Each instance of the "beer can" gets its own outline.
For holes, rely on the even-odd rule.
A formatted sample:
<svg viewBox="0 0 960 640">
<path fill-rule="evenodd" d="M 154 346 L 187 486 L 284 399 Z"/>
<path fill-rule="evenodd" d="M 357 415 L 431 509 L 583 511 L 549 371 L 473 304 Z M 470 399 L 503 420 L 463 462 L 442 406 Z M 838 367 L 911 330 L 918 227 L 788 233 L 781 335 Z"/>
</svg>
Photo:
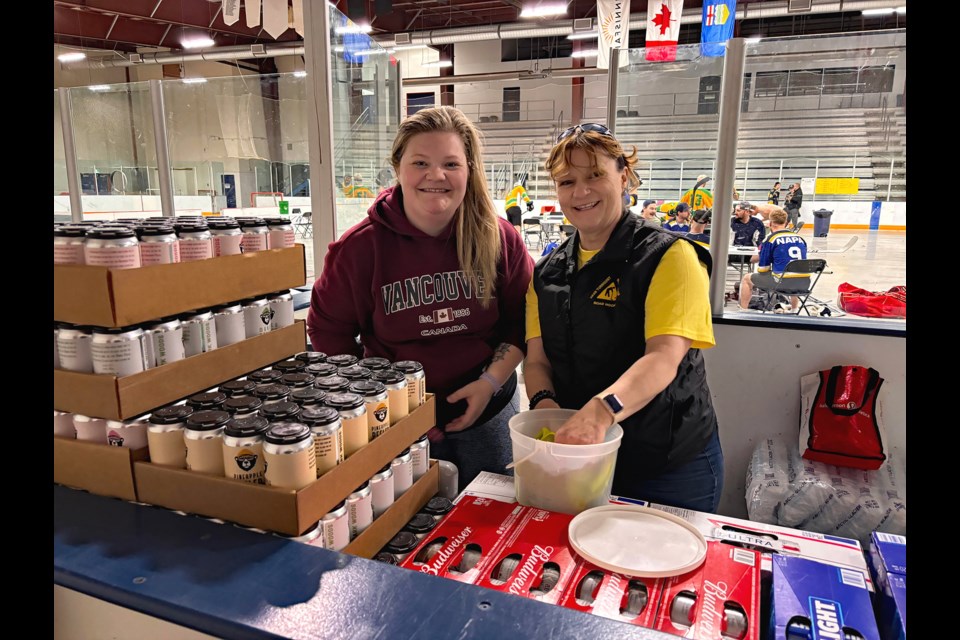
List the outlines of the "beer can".
<svg viewBox="0 0 960 640">
<path fill-rule="evenodd" d="M 344 456 L 343 431 L 339 413 L 335 408 L 324 406 L 304 406 L 300 414 L 300 421 L 310 427 L 314 437 L 316 456 L 317 477 L 321 476 L 343 462 Z"/>
<path fill-rule="evenodd" d="M 253 415 L 258 415 L 263 405 L 262 400 L 254 396 L 227 397 L 222 406 L 222 410 L 229 412 L 233 418 L 238 418 Z"/>
<path fill-rule="evenodd" d="M 349 354 L 340 354 L 328 356 L 326 362 L 327 362 L 339 368 L 356 364 L 359 360 L 356 356 Z"/>
<path fill-rule="evenodd" d="M 283 374 L 283 372 L 271 369 L 265 369 L 252 372 L 247 375 L 246 379 L 254 382 L 259 385 L 260 384 L 278 383 Z"/>
<path fill-rule="evenodd" d="M 86 239 L 84 247 L 84 260 L 86 265 L 107 267 L 111 269 L 124 269 L 137 268 L 141 267 L 140 247 L 133 228 L 120 226 L 106 227 L 102 226 L 89 229 L 86 233 Z"/>
<path fill-rule="evenodd" d="M 271 325 L 271 330 L 274 331 L 290 326 L 294 324 L 294 307 L 292 295 L 288 292 L 279 292 L 268 297 L 268 303 L 270 306 L 272 314 Z"/>
<path fill-rule="evenodd" d="M 394 493 L 394 478 L 391 465 L 387 465 L 376 474 L 368 481 L 373 494 L 373 510 L 375 519 L 379 517 L 392 505 L 395 500 Z"/>
<path fill-rule="evenodd" d="M 372 491 L 368 482 L 366 482 L 349 495 L 346 501 L 349 513 L 349 519 L 350 537 L 351 541 L 366 530 L 372 524 L 373 518 Z"/>
<path fill-rule="evenodd" d="M 414 534 L 408 531 L 401 531 L 394 536 L 385 546 L 383 551 L 391 554 L 397 559 L 398 564 L 409 555 L 419 542 L 419 538 Z"/>
<path fill-rule="evenodd" d="M 413 481 L 415 482 L 428 472 L 429 468 L 429 457 L 430 453 L 428 436 L 424 435 L 412 444 L 409 448 L 413 463 Z"/>
<path fill-rule="evenodd" d="M 278 361 L 272 365 L 272 369 L 279 371 L 283 374 L 304 372 L 308 364 L 302 360 L 294 358 Z"/>
<path fill-rule="evenodd" d="M 294 359 L 302 361 L 309 365 L 322 363 L 326 362 L 327 354 L 322 352 L 310 351 L 306 351 L 295 354 Z"/>
<path fill-rule="evenodd" d="M 179 240 L 172 225 L 150 225 L 143 228 L 139 237 L 140 243 L 141 265 L 146 266 L 161 264 L 181 263 Z"/>
<path fill-rule="evenodd" d="M 454 506 L 451 500 L 441 496 L 435 496 L 429 500 L 422 510 L 425 513 L 438 516 L 442 516 L 449 512 Z"/>
<path fill-rule="evenodd" d="M 322 546 L 322 529 L 319 522 L 318 522 L 301 535 L 295 536 L 274 532 L 273 535 L 304 544 L 318 546 Z"/>
<path fill-rule="evenodd" d="M 350 533 L 349 518 L 345 502 L 344 500 L 337 505 L 321 519 L 320 523 L 323 530 L 323 547 L 335 551 L 340 551 L 346 547 L 349 543 L 351 538 Z"/>
<path fill-rule="evenodd" d="M 391 466 L 394 476 L 394 499 L 397 500 L 408 490 L 412 487 L 413 481 L 413 466 L 412 457 L 409 449 L 405 449 L 402 453 L 391 462 Z"/>
<path fill-rule="evenodd" d="M 394 363 L 393 368 L 402 372 L 405 376 L 407 381 L 408 401 L 409 411 L 412 411 L 423 404 L 425 400 L 426 387 L 425 384 L 425 373 L 422 364 L 416 361 L 408 360 Z"/>
</svg>

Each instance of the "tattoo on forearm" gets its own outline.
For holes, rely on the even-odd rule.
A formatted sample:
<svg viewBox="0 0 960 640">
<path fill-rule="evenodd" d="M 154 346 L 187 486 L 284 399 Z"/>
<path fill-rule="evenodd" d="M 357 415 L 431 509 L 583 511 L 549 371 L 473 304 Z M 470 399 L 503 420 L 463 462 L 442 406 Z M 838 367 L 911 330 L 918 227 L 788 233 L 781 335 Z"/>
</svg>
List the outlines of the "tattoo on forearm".
<svg viewBox="0 0 960 640">
<path fill-rule="evenodd" d="M 491 364 L 505 359 L 507 353 L 511 347 L 511 345 L 506 343 L 501 343 L 496 349 L 491 361 Z"/>
</svg>

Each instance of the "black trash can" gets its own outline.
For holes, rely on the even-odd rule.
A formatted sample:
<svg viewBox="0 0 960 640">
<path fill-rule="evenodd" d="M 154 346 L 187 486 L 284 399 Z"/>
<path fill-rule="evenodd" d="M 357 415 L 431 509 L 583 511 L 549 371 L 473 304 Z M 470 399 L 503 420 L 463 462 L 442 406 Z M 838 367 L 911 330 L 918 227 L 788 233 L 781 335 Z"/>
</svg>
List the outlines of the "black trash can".
<svg viewBox="0 0 960 640">
<path fill-rule="evenodd" d="M 813 211 L 814 219 L 814 237 L 827 237 L 830 226 L 830 219 L 834 211 L 824 209 L 821 209 Z"/>
</svg>

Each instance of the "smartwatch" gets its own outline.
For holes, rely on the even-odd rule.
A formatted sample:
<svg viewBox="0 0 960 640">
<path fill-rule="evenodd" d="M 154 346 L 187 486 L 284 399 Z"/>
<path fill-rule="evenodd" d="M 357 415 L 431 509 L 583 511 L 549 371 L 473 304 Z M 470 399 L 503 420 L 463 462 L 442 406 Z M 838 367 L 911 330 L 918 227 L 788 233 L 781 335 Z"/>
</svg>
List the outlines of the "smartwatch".
<svg viewBox="0 0 960 640">
<path fill-rule="evenodd" d="M 595 398 L 599 399 L 603 405 L 611 415 L 615 423 L 618 415 L 623 410 L 624 406 L 622 402 L 617 395 L 612 393 L 605 395 L 596 395 Z"/>
</svg>

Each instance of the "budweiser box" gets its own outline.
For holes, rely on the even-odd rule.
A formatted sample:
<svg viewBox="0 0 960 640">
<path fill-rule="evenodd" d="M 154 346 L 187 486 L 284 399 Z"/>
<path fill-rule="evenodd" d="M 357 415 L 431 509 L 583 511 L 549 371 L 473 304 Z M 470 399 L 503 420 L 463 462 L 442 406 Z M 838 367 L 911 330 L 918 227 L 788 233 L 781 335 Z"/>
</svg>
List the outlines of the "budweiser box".
<svg viewBox="0 0 960 640">
<path fill-rule="evenodd" d="M 699 568 L 684 574 L 664 579 L 655 629 L 681 637 L 698 640 L 726 640 L 731 637 L 746 640 L 758 640 L 760 621 L 760 553 L 716 541 L 708 542 L 706 559 Z"/>
<path fill-rule="evenodd" d="M 525 510 L 522 506 L 482 497 L 463 497 L 443 519 L 414 549 L 400 564 L 400 566 L 432 575 L 475 584 L 493 561 L 494 553 L 502 538 L 511 528 Z"/>
<path fill-rule="evenodd" d="M 524 506 L 520 519 L 511 530 L 507 531 L 495 553 L 495 557 L 475 583 L 480 586 L 549 603 L 556 604 L 573 575 L 576 565 L 576 555 L 568 546 L 568 525 L 574 516 Z"/>
<path fill-rule="evenodd" d="M 776 555 L 773 559 L 770 640 L 793 640 L 797 638 L 808 638 L 812 640 L 846 640 L 852 637 L 864 640 L 880 640 L 864 572 L 855 569 L 833 566 L 799 557 Z"/>
<path fill-rule="evenodd" d="M 483 497 L 509 503 L 516 503 L 516 494 L 513 476 L 505 475 L 482 471 L 463 490 L 453 502 L 457 502 L 465 497 Z"/>
<path fill-rule="evenodd" d="M 558 604 L 564 607 L 644 627 L 651 628 L 655 625 L 657 612 L 664 580 L 657 578 L 643 578 L 626 576 L 600 568 L 582 559 L 579 560 Z"/>
<path fill-rule="evenodd" d="M 149 266 L 133 269 L 111 269 L 104 267 L 81 265 L 54 265 L 54 320 L 76 324 L 109 327 L 127 326 L 185 312 L 302 286 L 305 282 L 304 246 L 299 244 L 293 247 L 219 257 L 205 260 Z"/>
</svg>

